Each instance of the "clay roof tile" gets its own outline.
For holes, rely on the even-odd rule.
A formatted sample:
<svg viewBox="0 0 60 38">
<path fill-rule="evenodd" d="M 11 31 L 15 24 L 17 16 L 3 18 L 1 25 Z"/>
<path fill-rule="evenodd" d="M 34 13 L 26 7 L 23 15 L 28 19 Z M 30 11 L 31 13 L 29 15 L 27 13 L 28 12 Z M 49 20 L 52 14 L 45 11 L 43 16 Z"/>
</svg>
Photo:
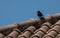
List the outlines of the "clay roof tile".
<svg viewBox="0 0 60 38">
<path fill-rule="evenodd" d="M 41 20 L 40 18 L 34 19 L 36 18 L 32 19 L 22 22 L 12 24 L 5 27 L 0 28 L 0 38 L 56 38 L 54 37 L 59 38 L 60 38 L 60 13 L 56 14 L 48 15 L 44 16 Z"/>
</svg>

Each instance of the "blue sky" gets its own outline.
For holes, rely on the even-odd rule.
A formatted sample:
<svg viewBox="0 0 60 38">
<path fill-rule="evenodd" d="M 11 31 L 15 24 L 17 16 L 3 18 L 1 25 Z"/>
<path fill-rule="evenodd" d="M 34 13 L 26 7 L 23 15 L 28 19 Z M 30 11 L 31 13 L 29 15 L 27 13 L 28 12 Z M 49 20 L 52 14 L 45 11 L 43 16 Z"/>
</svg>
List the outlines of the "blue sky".
<svg viewBox="0 0 60 38">
<path fill-rule="evenodd" d="M 48 14 L 52 14 L 59 13 L 60 11 L 60 0 L 0 0 L 0 27 L 5 26 L 6 26 L 15 22 L 19 22 L 23 21 L 28 20 L 31 18 L 37 18 L 36 11 L 40 10 L 43 14 L 44 15 Z"/>
</svg>

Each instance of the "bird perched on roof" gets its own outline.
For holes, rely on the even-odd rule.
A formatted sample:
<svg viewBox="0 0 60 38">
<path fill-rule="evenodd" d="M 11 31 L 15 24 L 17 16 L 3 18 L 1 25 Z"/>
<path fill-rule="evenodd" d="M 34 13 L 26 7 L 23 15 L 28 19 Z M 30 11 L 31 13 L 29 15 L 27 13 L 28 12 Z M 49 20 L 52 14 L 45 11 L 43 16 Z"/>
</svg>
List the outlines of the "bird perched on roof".
<svg viewBox="0 0 60 38">
<path fill-rule="evenodd" d="M 45 22 L 45 19 L 43 15 L 40 11 L 37 11 L 37 15 L 39 18 L 40 19 L 44 22 Z"/>
<path fill-rule="evenodd" d="M 37 11 L 37 16 L 40 18 L 43 16 L 41 12 L 39 11 Z"/>
</svg>

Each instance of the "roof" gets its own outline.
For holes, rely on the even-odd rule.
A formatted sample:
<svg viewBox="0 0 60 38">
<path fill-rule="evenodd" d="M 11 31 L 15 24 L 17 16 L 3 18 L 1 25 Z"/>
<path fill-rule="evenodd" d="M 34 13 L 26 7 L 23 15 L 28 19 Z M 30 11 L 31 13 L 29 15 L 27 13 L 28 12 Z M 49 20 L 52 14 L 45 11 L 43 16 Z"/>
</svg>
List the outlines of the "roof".
<svg viewBox="0 0 60 38">
<path fill-rule="evenodd" d="M 0 28 L 0 38 L 59 38 L 60 36 L 60 13 L 56 14 L 48 15 L 44 16 L 44 18 L 42 19 L 38 18 L 34 19 L 31 19 L 23 22 L 17 23 L 12 24 L 4 27 Z"/>
</svg>

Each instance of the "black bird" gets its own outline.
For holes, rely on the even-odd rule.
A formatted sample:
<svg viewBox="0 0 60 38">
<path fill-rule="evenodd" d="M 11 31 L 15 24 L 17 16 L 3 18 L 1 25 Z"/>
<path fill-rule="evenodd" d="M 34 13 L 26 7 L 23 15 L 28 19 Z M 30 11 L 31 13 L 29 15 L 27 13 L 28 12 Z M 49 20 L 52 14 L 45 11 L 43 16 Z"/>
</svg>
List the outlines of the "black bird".
<svg viewBox="0 0 60 38">
<path fill-rule="evenodd" d="M 44 22 L 46 22 L 46 21 L 43 15 L 40 11 L 37 11 L 37 15 L 40 19 L 41 20 Z"/>
<path fill-rule="evenodd" d="M 37 11 L 37 16 L 40 18 L 43 16 L 41 12 L 39 11 Z"/>
</svg>

